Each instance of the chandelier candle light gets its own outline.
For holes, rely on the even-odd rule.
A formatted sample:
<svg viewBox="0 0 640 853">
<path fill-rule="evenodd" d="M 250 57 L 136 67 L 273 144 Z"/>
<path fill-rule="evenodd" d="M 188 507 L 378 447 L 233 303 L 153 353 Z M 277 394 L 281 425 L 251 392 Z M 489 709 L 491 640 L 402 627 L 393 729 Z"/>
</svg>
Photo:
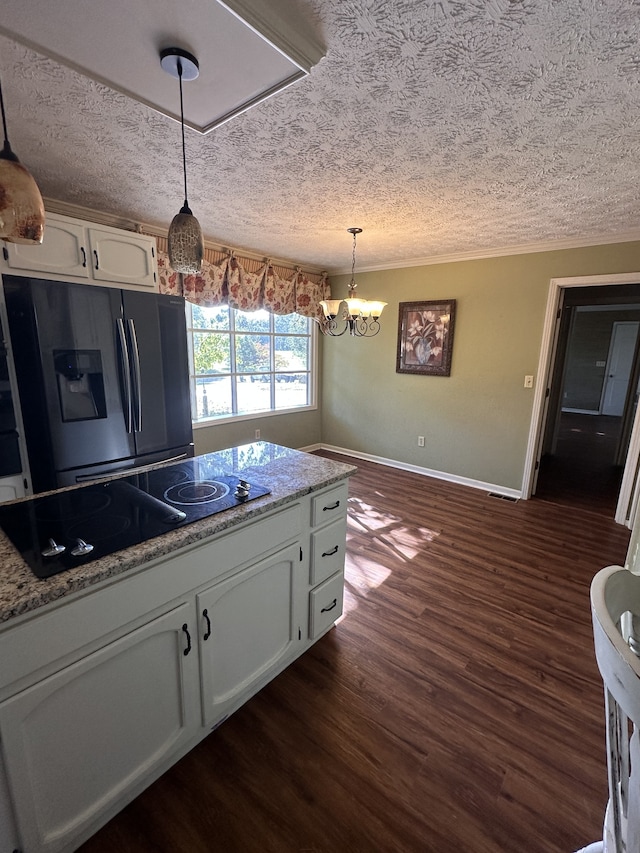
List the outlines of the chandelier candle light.
<svg viewBox="0 0 640 853">
<path fill-rule="evenodd" d="M 0 238 L 9 242 L 25 244 L 41 244 L 43 239 L 45 220 L 45 212 L 42 196 L 34 179 L 27 169 L 22 165 L 12 150 L 8 140 L 7 127 L 2 89 L 0 83 L 0 107 L 3 125 L 4 145 L 0 155 Z"/>
<path fill-rule="evenodd" d="M 321 325 L 321 330 L 325 335 L 334 336 L 340 336 L 349 330 L 350 335 L 361 337 L 371 337 L 377 334 L 380 329 L 379 317 L 387 303 L 382 301 L 367 301 L 356 296 L 357 285 L 354 278 L 356 251 L 356 235 L 362 233 L 362 228 L 352 227 L 346 230 L 353 235 L 351 280 L 348 287 L 348 295 L 345 300 L 335 299 L 323 300 L 319 303 L 324 313 L 324 321 Z"/>
<path fill-rule="evenodd" d="M 196 79 L 199 74 L 199 65 L 195 56 L 179 48 L 167 48 L 160 53 L 161 67 L 179 80 L 180 98 L 180 114 L 182 137 L 182 150 L 184 185 L 184 205 L 172 220 L 168 234 L 168 246 L 169 262 L 174 271 L 185 274 L 194 274 L 200 272 L 204 253 L 204 245 L 202 231 L 199 223 L 189 207 L 187 197 L 187 179 L 182 82 Z"/>
</svg>

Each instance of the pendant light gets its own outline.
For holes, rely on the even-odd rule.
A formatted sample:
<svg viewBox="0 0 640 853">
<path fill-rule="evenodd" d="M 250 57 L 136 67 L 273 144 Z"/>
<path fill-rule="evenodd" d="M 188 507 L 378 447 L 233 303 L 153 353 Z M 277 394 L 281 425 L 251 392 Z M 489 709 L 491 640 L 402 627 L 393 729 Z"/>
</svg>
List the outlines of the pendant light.
<svg viewBox="0 0 640 853">
<path fill-rule="evenodd" d="M 27 169 L 21 164 L 11 148 L 8 138 L 4 101 L 0 82 L 0 107 L 3 125 L 4 145 L 0 155 L 0 238 L 9 242 L 25 244 L 42 244 L 45 222 L 45 212 L 42 196 L 34 179 Z"/>
<path fill-rule="evenodd" d="M 185 274 L 194 274 L 200 272 L 204 251 L 203 234 L 199 223 L 188 205 L 183 99 L 182 80 L 191 81 L 199 76 L 199 65 L 195 56 L 179 48 L 168 48 L 160 53 L 161 66 L 168 73 L 179 80 L 183 170 L 184 182 L 184 205 L 172 220 L 168 234 L 168 246 L 169 262 L 174 271 Z"/>
<path fill-rule="evenodd" d="M 321 325 L 321 330 L 325 335 L 334 336 L 340 336 L 348 330 L 351 336 L 366 337 L 372 337 L 380 331 L 379 319 L 387 303 L 380 301 L 369 301 L 356 297 L 357 285 L 354 278 L 356 255 L 356 239 L 363 229 L 356 227 L 346 229 L 353 237 L 351 279 L 348 288 L 348 294 L 345 300 L 336 299 L 324 300 L 319 303 L 322 308 L 324 316 L 324 321 Z"/>
</svg>

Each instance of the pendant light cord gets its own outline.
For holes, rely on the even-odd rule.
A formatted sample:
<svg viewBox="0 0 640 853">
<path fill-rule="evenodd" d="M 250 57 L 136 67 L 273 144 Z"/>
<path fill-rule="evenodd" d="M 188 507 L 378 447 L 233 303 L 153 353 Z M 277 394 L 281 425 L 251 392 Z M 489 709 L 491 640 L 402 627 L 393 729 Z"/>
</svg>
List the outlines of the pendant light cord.
<svg viewBox="0 0 640 853">
<path fill-rule="evenodd" d="M 184 197 L 185 195 L 184 207 L 188 209 L 186 156 L 184 123 L 183 96 L 182 78 L 183 70 L 181 61 L 179 57 L 177 63 L 177 67 L 179 82 L 180 100 L 181 122 L 182 144 L 183 172 L 184 180 Z"/>
<path fill-rule="evenodd" d="M 8 139 L 8 135 L 2 86 L 0 82 L 0 110 L 2 118 L 4 141 L 4 145 L 1 154 L 2 158 L 17 161 L 18 158 L 12 152 Z"/>
<path fill-rule="evenodd" d="M 354 275 L 356 259 L 356 238 L 357 236 L 355 232 L 353 235 L 352 262 L 352 272 L 351 277 L 353 281 Z"/>
</svg>

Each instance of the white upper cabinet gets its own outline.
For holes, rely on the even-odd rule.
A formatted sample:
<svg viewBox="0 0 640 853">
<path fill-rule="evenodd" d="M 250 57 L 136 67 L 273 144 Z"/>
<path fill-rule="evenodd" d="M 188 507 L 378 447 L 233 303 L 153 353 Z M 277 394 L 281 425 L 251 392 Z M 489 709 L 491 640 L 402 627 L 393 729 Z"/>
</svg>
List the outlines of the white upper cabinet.
<svg viewBox="0 0 640 853">
<path fill-rule="evenodd" d="M 138 234 L 118 231 L 111 229 L 93 228 L 88 229 L 91 255 L 91 268 L 93 278 L 102 282 L 114 281 L 123 284 L 128 284 L 152 289 L 156 289 L 157 268 L 155 252 L 155 242 L 153 238 Z"/>
<path fill-rule="evenodd" d="M 65 276 L 71 275 L 87 279 L 90 273 L 85 245 L 85 224 L 51 214 L 47 214 L 43 240 L 41 245 L 9 243 L 5 243 L 4 259 L 10 270 L 25 270 Z"/>
<path fill-rule="evenodd" d="M 89 283 L 111 284 L 121 287 L 153 291 L 157 291 L 157 263 L 154 237 L 105 226 L 99 226 L 57 214 L 47 213 L 43 243 L 39 245 L 26 245 L 5 242 L 3 250 L 3 269 L 8 272 L 40 275 L 51 279 Z"/>
</svg>

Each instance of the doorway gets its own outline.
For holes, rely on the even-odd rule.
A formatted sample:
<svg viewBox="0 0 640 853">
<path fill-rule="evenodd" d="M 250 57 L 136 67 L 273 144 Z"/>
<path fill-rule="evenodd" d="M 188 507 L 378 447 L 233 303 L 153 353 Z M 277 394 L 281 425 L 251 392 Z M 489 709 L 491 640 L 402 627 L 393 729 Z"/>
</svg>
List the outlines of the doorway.
<svg viewBox="0 0 640 853">
<path fill-rule="evenodd" d="M 614 517 L 621 523 L 628 523 L 637 498 L 635 489 L 640 451 L 640 425 L 636 425 L 633 442 L 640 370 L 640 274 L 555 280 L 551 283 L 535 400 L 523 489 L 523 495 L 586 508 Z"/>
</svg>

